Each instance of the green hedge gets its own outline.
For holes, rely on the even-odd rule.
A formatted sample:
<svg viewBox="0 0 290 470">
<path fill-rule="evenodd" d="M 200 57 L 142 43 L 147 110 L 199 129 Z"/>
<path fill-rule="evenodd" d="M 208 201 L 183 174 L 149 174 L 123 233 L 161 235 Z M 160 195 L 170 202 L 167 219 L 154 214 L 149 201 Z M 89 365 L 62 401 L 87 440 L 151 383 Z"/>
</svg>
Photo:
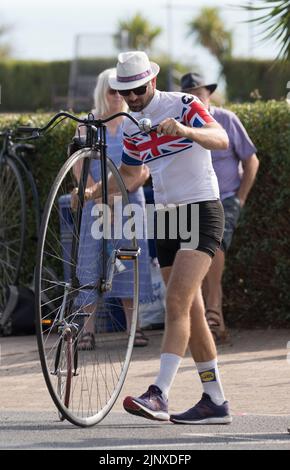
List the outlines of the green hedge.
<svg viewBox="0 0 290 470">
<path fill-rule="evenodd" d="M 226 319 L 230 325 L 241 326 L 283 326 L 290 324 L 290 291 L 289 287 L 290 231 L 289 227 L 290 213 L 289 203 L 290 199 L 290 107 L 285 103 L 272 101 L 265 103 L 258 103 L 230 106 L 236 112 L 243 122 L 257 147 L 260 164 L 257 180 L 244 209 L 242 217 L 227 258 L 227 263 L 224 281 L 224 298 Z M 54 177 L 66 158 L 66 146 L 74 132 L 74 124 L 66 121 L 37 143 L 39 150 L 36 156 L 30 158 L 41 194 L 42 202 L 44 202 Z M 29 122 L 33 125 L 41 125 L 48 120 L 49 115 L 38 114 L 31 116 L 0 116 L 0 128 Z M 35 244 L 33 237 L 33 230 L 30 229 L 29 242 L 26 252 L 25 277 L 33 272 Z"/>
<path fill-rule="evenodd" d="M 1 99 L 0 112 L 23 112 L 41 110 L 51 110 L 52 96 L 54 88 L 59 86 L 67 92 L 70 65 L 69 61 L 59 62 L 19 61 L 10 60 L 0 62 L 0 82 L 2 93 Z"/>
<path fill-rule="evenodd" d="M 257 89 L 262 99 L 262 100 L 279 99 L 285 99 L 287 94 L 287 84 L 290 80 L 290 62 L 274 62 L 269 60 L 241 59 L 232 59 L 224 62 L 223 67 L 223 73 L 226 79 L 227 89 L 227 97 L 230 102 L 247 102 L 251 101 L 251 94 Z"/>
<path fill-rule="evenodd" d="M 224 282 L 225 302 L 225 313 L 231 324 L 275 326 L 290 326 L 290 291 L 289 287 L 290 269 L 290 204 L 290 106 L 285 102 L 268 101 L 270 102 L 230 106 L 242 120 L 257 148 L 260 165 L 256 182 L 247 202 L 228 257 Z"/>
<path fill-rule="evenodd" d="M 23 112 L 50 111 L 58 108 L 57 104 L 54 105 L 52 98 L 54 94 L 66 97 L 68 94 L 68 89 L 70 69 L 70 61 L 41 62 L 39 61 L 22 61 L 9 60 L 5 61 L 0 61 L 0 83 L 2 94 L 0 106 L 0 113 L 9 112 Z M 77 64 L 83 75 L 96 76 L 105 69 L 115 66 L 116 62 L 116 57 L 110 58 L 82 60 Z M 156 59 L 161 67 L 160 73 L 158 76 L 158 88 L 164 91 L 167 87 L 168 63 L 163 59 Z M 174 67 L 182 72 L 187 70 L 179 64 L 174 64 Z"/>
</svg>

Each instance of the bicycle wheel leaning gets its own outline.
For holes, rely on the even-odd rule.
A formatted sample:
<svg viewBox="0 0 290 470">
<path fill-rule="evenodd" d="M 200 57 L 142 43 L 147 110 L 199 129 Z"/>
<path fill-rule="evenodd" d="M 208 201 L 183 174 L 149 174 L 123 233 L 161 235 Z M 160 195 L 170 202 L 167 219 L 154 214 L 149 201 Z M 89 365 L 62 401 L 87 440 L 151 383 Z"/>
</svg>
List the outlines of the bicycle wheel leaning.
<svg viewBox="0 0 290 470">
<path fill-rule="evenodd" d="M 107 166 L 119 190 L 114 194 L 114 204 L 110 195 L 110 208 L 100 205 L 101 201 L 82 203 L 80 196 L 75 213 L 70 208 L 71 198 L 70 194 L 76 183 L 75 179 L 76 169 L 86 167 L 89 172 L 92 165 L 101 167 L 100 153 L 87 149 L 82 149 L 71 156 L 61 169 L 51 189 L 43 215 L 38 250 L 36 272 L 36 289 L 37 335 L 42 369 L 50 394 L 62 417 L 79 426 L 91 426 L 101 421 L 108 413 L 117 399 L 123 385 L 129 365 L 132 351 L 137 319 L 138 305 L 138 265 L 137 254 L 138 250 L 133 220 L 126 189 L 116 167 L 108 157 Z M 126 332 L 126 324 L 112 297 L 115 281 L 120 280 L 122 275 L 127 289 L 130 285 L 132 302 L 129 314 L 132 318 L 130 332 Z M 90 350 L 79 350 L 78 345 L 89 323 L 93 324 L 95 333 L 94 348 Z M 53 280 L 47 276 L 48 268 L 54 270 L 61 281 Z M 125 244 L 122 236 L 124 227 L 130 235 Z M 90 233 L 90 247 L 86 246 L 88 229 Z M 91 217 L 91 224 L 86 223 L 88 212 Z M 92 253 L 91 257 L 84 258 L 83 253 Z M 91 273 L 95 273 L 94 280 Z"/>
<path fill-rule="evenodd" d="M 19 170 L 15 162 L 9 156 L 3 155 L 0 165 L 0 313 L 4 311 L 7 299 L 7 287 L 18 282 L 25 241 L 26 219 L 26 202 L 24 184 Z"/>
</svg>

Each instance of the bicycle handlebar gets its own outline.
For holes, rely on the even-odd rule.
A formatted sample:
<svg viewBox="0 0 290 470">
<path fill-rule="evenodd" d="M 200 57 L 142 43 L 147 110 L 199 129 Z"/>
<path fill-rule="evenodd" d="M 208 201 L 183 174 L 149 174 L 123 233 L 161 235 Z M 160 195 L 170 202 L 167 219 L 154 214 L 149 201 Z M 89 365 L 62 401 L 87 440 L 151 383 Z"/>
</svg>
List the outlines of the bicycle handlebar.
<svg viewBox="0 0 290 470">
<path fill-rule="evenodd" d="M 39 130 L 39 128 L 33 128 L 29 126 L 21 126 L 17 128 L 17 132 L 22 133 L 31 133 L 38 132 Z"/>
<path fill-rule="evenodd" d="M 134 117 L 129 114 L 125 112 L 121 112 L 113 115 L 105 119 L 95 119 L 89 118 L 81 119 L 69 113 L 65 112 L 60 112 L 53 116 L 50 120 L 44 127 L 40 128 L 35 128 L 27 126 L 21 126 L 16 130 L 20 133 L 27 133 L 31 134 L 31 138 L 38 138 L 42 134 L 48 130 L 59 118 L 68 118 L 86 126 L 93 126 L 99 128 L 104 124 L 118 117 L 123 116 L 128 118 L 142 131 L 148 133 L 152 130 L 154 130 L 157 126 L 152 127 L 151 120 L 147 118 L 144 118 L 138 121 Z"/>
</svg>

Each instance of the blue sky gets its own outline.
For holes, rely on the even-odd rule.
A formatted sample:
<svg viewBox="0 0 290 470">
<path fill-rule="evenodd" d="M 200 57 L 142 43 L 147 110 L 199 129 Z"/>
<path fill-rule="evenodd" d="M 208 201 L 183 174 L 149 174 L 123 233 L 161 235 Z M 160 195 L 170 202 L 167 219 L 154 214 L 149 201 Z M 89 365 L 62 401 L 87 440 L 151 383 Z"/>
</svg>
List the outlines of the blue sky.
<svg viewBox="0 0 290 470">
<path fill-rule="evenodd" d="M 90 40 L 84 38 L 82 49 L 91 52 L 103 53 L 110 50 L 110 34 L 115 32 L 118 20 L 129 18 L 138 10 L 154 24 L 163 27 L 162 35 L 156 44 L 156 49 L 162 51 L 168 51 L 168 18 L 166 6 L 169 0 L 148 0 L 141 2 L 130 0 L 86 0 L 82 2 L 73 0 L 50 0 L 46 3 L 34 0 L 10 0 L 0 4 L 0 22 L 9 24 L 13 27 L 7 38 L 13 45 L 15 56 L 22 59 L 32 59 L 53 60 L 73 58 L 74 50 L 74 39 L 77 34 L 99 34 Z M 252 56 L 272 58 L 276 56 L 277 48 L 275 44 L 259 45 L 256 39 L 249 39 L 254 36 L 247 25 L 241 21 L 248 18 L 248 14 L 234 9 L 229 5 L 239 5 L 242 0 L 202 0 L 170 0 L 173 6 L 173 26 L 170 32 L 173 57 L 200 69 L 212 78 L 216 79 L 218 68 L 215 60 L 202 48 L 194 44 L 193 40 L 186 37 L 188 20 L 197 15 L 199 9 L 204 5 L 219 6 L 226 26 L 234 31 L 234 55 L 243 57 L 248 56 L 250 51 Z"/>
</svg>

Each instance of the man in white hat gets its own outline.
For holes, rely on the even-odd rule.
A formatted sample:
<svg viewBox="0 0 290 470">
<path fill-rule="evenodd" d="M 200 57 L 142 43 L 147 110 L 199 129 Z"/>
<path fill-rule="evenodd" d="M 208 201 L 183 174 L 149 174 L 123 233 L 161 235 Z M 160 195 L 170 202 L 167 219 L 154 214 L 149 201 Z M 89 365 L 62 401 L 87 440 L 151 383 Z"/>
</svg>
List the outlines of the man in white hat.
<svg viewBox="0 0 290 470">
<path fill-rule="evenodd" d="M 221 242 L 224 225 L 223 209 L 219 199 L 218 183 L 212 166 L 210 150 L 228 148 L 228 135 L 210 115 L 202 103 L 194 96 L 176 92 L 161 92 L 156 89 L 156 78 L 160 67 L 149 60 L 145 52 L 133 51 L 119 54 L 116 74 L 109 78 L 110 87 L 122 94 L 135 119 L 147 118 L 151 120 L 154 130 L 148 133 L 138 131 L 132 121 L 126 120 L 123 131 L 124 149 L 120 171 L 128 191 L 144 170 L 144 164 L 149 165 L 152 177 L 156 208 L 175 208 L 179 219 L 178 231 L 173 236 L 167 223 L 165 237 L 157 240 L 158 258 L 167 287 L 166 308 L 166 325 L 162 348 L 160 370 L 157 378 L 144 394 L 138 397 L 125 397 L 124 407 L 127 412 L 150 419 L 188 424 L 231 423 L 228 403 L 225 399 L 218 370 L 215 344 L 206 321 L 201 291 L 201 284 L 210 267 L 212 259 Z M 169 391 L 187 347 L 189 347 L 200 376 L 204 392 L 199 403 L 181 414 L 168 415 L 168 399 Z M 99 197 L 101 189 L 99 183 L 87 191 L 87 198 Z M 198 229 L 197 240 L 191 235 Z M 113 190 L 114 183 L 110 179 L 109 188 Z M 196 209 L 200 216 L 196 221 Z M 188 236 L 182 236 L 185 228 Z"/>
</svg>

